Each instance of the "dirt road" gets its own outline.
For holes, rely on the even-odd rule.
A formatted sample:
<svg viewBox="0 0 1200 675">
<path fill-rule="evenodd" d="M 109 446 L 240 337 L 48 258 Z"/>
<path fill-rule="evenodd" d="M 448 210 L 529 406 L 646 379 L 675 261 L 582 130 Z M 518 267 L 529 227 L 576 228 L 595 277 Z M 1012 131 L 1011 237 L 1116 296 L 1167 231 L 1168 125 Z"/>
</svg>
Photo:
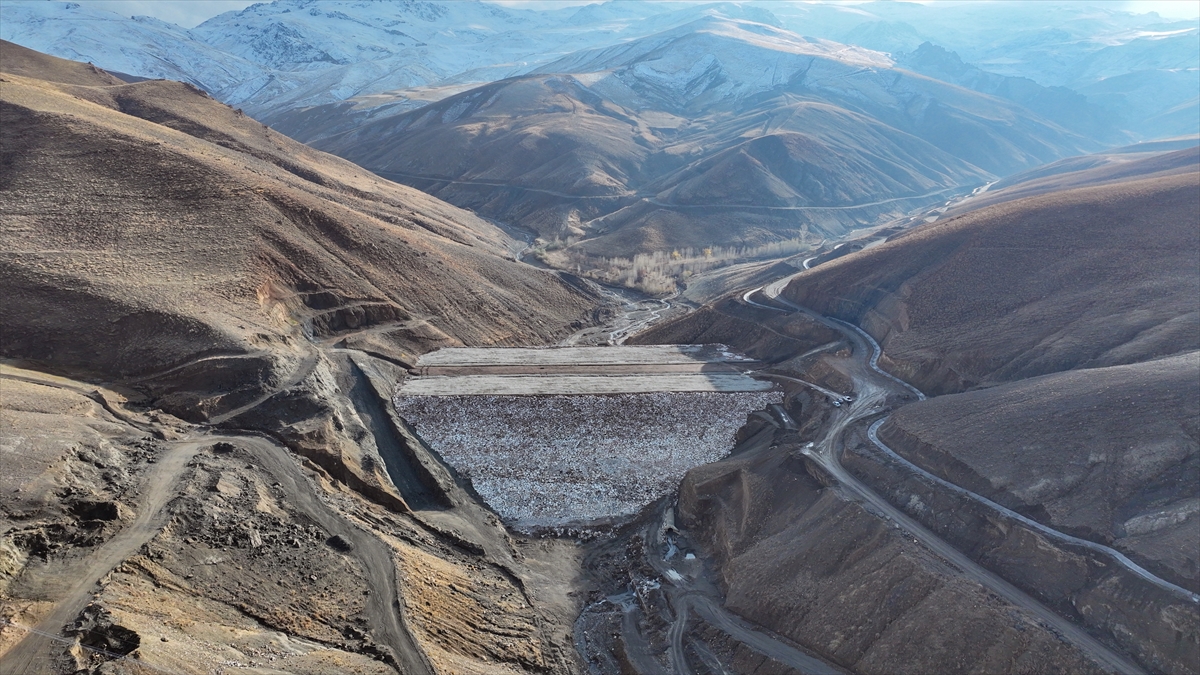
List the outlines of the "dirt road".
<svg viewBox="0 0 1200 675">
<path fill-rule="evenodd" d="M 203 446 L 211 444 L 210 440 L 188 440 L 172 444 L 142 479 L 142 498 L 136 506 L 137 514 L 134 520 L 85 559 L 64 572 L 71 575 L 69 591 L 56 604 L 52 611 L 0 660 L 0 671 L 8 675 L 19 675 L 54 672 L 48 656 L 55 636 L 86 607 L 103 578 L 155 536 L 165 523 L 167 515 L 163 509 L 177 493 L 178 480 L 192 458 Z"/>
<path fill-rule="evenodd" d="M 302 511 L 329 533 L 341 536 L 352 544 L 352 555 L 358 560 L 369 583 L 370 593 L 365 611 L 369 622 L 376 632 L 376 640 L 391 648 L 401 672 L 407 675 L 418 675 L 434 672 L 422 651 L 418 648 L 404 624 L 400 606 L 395 564 L 390 547 L 374 535 L 358 527 L 321 500 L 301 469 L 284 448 L 265 438 L 240 436 L 211 436 L 211 440 L 225 440 L 250 450 L 262 466 L 279 481 L 289 505 Z"/>
<path fill-rule="evenodd" d="M 1120 673 L 1143 673 L 1143 669 L 1126 657 L 1115 652 L 1094 638 L 1080 627 L 1058 615 L 1038 601 L 974 561 L 905 514 L 844 469 L 839 460 L 849 427 L 869 422 L 878 417 L 890 394 L 918 400 L 926 398 L 920 391 L 879 368 L 880 347 L 876 341 L 853 325 L 818 315 L 779 296 L 777 291 L 771 299 L 842 332 L 851 343 L 853 350 L 852 372 L 856 393 L 853 404 L 839 409 L 824 437 L 804 449 L 804 453 L 820 465 L 855 497 L 870 505 L 876 512 L 893 521 L 932 551 L 960 569 L 964 575 L 986 587 L 1012 604 L 1025 610 L 1051 627 L 1066 640 L 1112 671 Z"/>
<path fill-rule="evenodd" d="M 352 555 L 358 559 L 371 589 L 365 612 L 377 642 L 389 648 L 401 673 L 419 675 L 433 672 L 430 665 L 404 625 L 392 551 L 383 541 L 357 526 L 320 499 L 315 488 L 285 448 L 261 436 L 210 432 L 198 426 L 186 438 L 167 443 L 167 449 L 143 476 L 134 520 L 86 557 L 64 567 L 59 585 L 69 588 L 46 617 L 30 630 L 0 661 L 0 672 L 9 675 L 52 673 L 51 649 L 64 627 L 84 609 L 103 580 L 113 570 L 158 534 L 167 520 L 166 505 L 180 493 L 179 481 L 192 458 L 202 449 L 222 440 L 246 449 L 279 484 L 289 505 L 299 510 L 331 534 L 339 535 L 352 544 Z M 41 384 L 79 391 L 87 390 L 74 383 L 50 376 L 33 380 Z M 293 380 L 303 379 L 315 364 L 315 354 L 301 364 Z"/>
</svg>

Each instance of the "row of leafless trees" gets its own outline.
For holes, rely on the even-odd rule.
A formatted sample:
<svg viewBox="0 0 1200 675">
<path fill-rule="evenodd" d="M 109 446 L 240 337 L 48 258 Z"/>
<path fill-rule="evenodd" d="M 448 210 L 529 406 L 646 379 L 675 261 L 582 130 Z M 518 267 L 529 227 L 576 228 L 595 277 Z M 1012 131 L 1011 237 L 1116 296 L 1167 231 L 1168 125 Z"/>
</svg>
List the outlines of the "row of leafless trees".
<svg viewBox="0 0 1200 675">
<path fill-rule="evenodd" d="M 700 248 L 689 247 L 665 251 L 637 254 L 633 258 L 590 256 L 571 247 L 569 242 L 556 240 L 534 249 L 535 255 L 551 266 L 573 270 L 577 273 L 609 284 L 623 286 L 654 295 L 665 295 L 673 293 L 693 275 L 738 262 L 787 257 L 811 250 L 813 245 L 806 230 L 799 237 L 752 247 L 730 247 L 712 246 Z"/>
</svg>

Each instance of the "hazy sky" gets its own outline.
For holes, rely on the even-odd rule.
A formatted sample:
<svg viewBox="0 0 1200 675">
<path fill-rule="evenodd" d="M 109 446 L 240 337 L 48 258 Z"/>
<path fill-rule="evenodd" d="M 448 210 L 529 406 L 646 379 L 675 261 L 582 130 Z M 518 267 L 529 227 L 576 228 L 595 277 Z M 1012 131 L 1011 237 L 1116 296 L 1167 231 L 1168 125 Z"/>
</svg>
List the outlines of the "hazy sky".
<svg viewBox="0 0 1200 675">
<path fill-rule="evenodd" d="M 149 15 L 190 28 L 217 14 L 232 10 L 238 10 L 253 4 L 255 0 L 77 0 L 127 16 L 138 15 Z M 1139 13 L 1155 11 L 1166 18 L 1200 18 L 1200 3 L 1196 0 L 1111 0 L 1106 3 L 1130 11 Z M 491 0 L 506 5 L 544 7 L 588 4 L 598 0 Z M 927 2 L 936 0 L 916 0 Z"/>
</svg>

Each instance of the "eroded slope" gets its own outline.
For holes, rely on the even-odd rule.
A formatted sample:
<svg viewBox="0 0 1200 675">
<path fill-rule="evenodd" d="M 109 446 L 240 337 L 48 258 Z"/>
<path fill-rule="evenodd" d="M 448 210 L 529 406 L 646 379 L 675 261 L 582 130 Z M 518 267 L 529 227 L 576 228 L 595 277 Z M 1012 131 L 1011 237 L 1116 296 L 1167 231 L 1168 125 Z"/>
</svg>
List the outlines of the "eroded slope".
<svg viewBox="0 0 1200 675">
<path fill-rule="evenodd" d="M 1059 529 L 1122 549 L 1173 581 L 1197 590 L 1200 586 L 1195 550 L 1200 549 L 1200 503 L 1194 490 L 1200 479 L 1200 357 L 1194 353 L 1129 365 L 1066 372 L 930 400 L 902 408 L 881 430 L 881 438 L 913 461 L 962 486 L 1009 505 Z"/>
</svg>

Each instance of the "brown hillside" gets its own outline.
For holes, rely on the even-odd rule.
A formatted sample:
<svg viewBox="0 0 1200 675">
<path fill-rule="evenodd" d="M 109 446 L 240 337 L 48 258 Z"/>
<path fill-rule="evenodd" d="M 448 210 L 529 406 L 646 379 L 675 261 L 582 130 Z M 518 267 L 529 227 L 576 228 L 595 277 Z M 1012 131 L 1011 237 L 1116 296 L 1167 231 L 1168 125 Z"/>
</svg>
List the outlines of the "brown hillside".
<svg viewBox="0 0 1200 675">
<path fill-rule="evenodd" d="M 164 405 L 183 414 L 203 416 L 231 408 L 284 381 L 302 356 L 304 335 L 332 339 L 373 326 L 398 357 L 436 344 L 544 342 L 585 318 L 594 302 L 554 275 L 504 258 L 515 243 L 491 224 L 414 190 L 384 181 L 344 161 L 313 150 L 273 132 L 187 85 L 164 81 L 101 86 L 59 84 L 6 73 L 2 75 L 3 261 L 5 331 L 0 349 L 4 357 L 36 361 L 45 367 L 108 378 L 141 379 L 178 366 L 170 385 L 145 381 Z M 193 374 L 184 365 L 200 357 L 218 357 Z M 71 69 L 49 59 L 51 74 Z M 36 70 L 36 59 L 24 59 L 26 73 Z"/>
<path fill-rule="evenodd" d="M 1200 550 L 1200 503 L 1195 492 L 1200 477 L 1200 354 L 1194 353 L 1130 365 L 1058 373 L 986 389 L 932 399 L 900 409 L 880 431 L 885 441 L 912 461 L 949 480 L 1026 513 L 1048 525 L 1102 543 L 1110 543 L 1159 574 L 1194 591 L 1200 588 L 1196 551 Z"/>
<path fill-rule="evenodd" d="M 882 54 L 808 38 L 760 23 L 714 16 L 604 48 L 573 52 L 529 74 L 454 92 L 421 108 L 400 95 L 368 96 L 267 117 L 264 121 L 389 178 L 413 186 L 488 217 L 534 229 L 546 241 L 567 240 L 572 247 L 547 261 L 564 269 L 599 270 L 609 266 L 598 258 L 707 246 L 754 247 L 812 234 L 840 237 L 853 228 L 940 203 L 991 179 L 1091 149 L 1095 144 L 1015 104 L 903 70 Z"/>
<path fill-rule="evenodd" d="M 993 184 L 987 192 L 958 203 L 945 213 L 943 217 L 950 217 L 999 203 L 1077 187 L 1095 186 L 1145 177 L 1152 174 L 1161 175 L 1188 173 L 1194 171 L 1200 156 L 1200 151 L 1194 138 L 1174 142 L 1168 141 L 1150 142 L 1106 152 L 1069 158 L 1015 174 Z"/>
<path fill-rule="evenodd" d="M 38 52 L 5 40 L 0 40 L 0 71 L 13 74 L 61 83 L 88 86 L 107 86 L 124 84 L 122 80 L 92 65 L 59 58 Z"/>
<path fill-rule="evenodd" d="M 792 281 L 784 293 L 793 301 L 861 325 L 883 343 L 888 368 L 934 395 L 1075 368 L 1126 364 L 1200 348 L 1200 274 L 1200 175 L 1194 167 L 1185 173 L 1170 171 L 1095 187 L 1084 187 L 998 204 L 915 230 L 880 246 L 822 265 Z"/>
</svg>

